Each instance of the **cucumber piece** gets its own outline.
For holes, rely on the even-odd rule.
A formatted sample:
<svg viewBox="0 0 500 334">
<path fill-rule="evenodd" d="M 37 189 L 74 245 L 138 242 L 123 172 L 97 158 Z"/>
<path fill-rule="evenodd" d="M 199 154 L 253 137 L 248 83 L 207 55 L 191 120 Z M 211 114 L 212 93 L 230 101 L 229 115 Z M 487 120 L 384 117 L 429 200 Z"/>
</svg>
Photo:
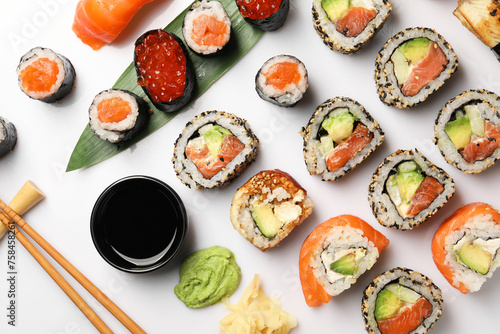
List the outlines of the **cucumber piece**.
<svg viewBox="0 0 500 334">
<path fill-rule="evenodd" d="M 387 289 L 395 294 L 401 301 L 410 303 L 414 303 L 422 296 L 419 294 L 411 289 L 397 283 L 393 283 L 386 286 L 385 289 Z"/>
<path fill-rule="evenodd" d="M 401 199 L 401 195 L 397 184 L 395 175 L 394 174 L 390 176 L 389 177 L 386 183 L 386 190 L 391 200 L 396 207 L 400 205 L 402 201 Z"/>
<path fill-rule="evenodd" d="M 416 162 L 412 160 L 410 161 L 406 161 L 399 164 L 397 168 L 399 172 L 410 172 L 419 170 L 419 168 Z"/>
<path fill-rule="evenodd" d="M 333 152 L 334 148 L 334 143 L 331 137 L 329 136 L 322 136 L 320 139 L 319 148 L 325 159 Z"/>
<path fill-rule="evenodd" d="M 481 115 L 476 105 L 467 105 L 463 107 L 466 113 L 466 114 L 469 119 L 471 127 L 472 134 L 474 134 L 480 137 L 483 137 L 485 133 L 484 130 L 484 120 Z"/>
</svg>

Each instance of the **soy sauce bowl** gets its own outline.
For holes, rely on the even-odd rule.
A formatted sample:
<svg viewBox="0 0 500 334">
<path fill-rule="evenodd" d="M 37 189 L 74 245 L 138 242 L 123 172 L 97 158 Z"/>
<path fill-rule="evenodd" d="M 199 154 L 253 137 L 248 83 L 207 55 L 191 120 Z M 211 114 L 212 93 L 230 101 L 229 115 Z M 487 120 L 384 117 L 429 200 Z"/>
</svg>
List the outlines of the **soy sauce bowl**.
<svg viewBox="0 0 500 334">
<path fill-rule="evenodd" d="M 123 178 L 115 182 L 103 191 L 97 200 L 91 214 L 90 225 L 92 240 L 97 250 L 104 260 L 117 269 L 132 273 L 144 273 L 153 271 L 163 266 L 173 259 L 182 247 L 187 232 L 188 220 L 183 202 L 174 190 L 164 182 L 149 176 L 136 175 Z"/>
</svg>

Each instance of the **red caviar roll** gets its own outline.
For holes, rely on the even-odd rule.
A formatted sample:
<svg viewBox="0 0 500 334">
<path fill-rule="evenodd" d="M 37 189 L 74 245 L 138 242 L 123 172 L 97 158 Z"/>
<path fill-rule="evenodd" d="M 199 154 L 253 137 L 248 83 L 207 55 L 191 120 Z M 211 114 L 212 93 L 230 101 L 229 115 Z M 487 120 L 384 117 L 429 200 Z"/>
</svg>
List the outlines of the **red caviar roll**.
<svg viewBox="0 0 500 334">
<path fill-rule="evenodd" d="M 194 88 L 195 80 L 194 71 L 186 49 L 182 41 L 177 36 L 160 29 L 148 31 L 139 37 L 135 44 L 134 62 L 138 77 L 137 82 L 143 89 L 155 107 L 166 112 L 173 112 L 178 110 L 185 106 L 191 99 Z"/>
<path fill-rule="evenodd" d="M 314 229 L 304 242 L 300 252 L 299 263 L 300 279 L 305 299 L 308 306 L 319 306 L 323 303 L 328 303 L 332 296 L 336 296 L 354 284 L 359 277 L 373 266 L 380 254 L 389 244 L 389 240 L 381 233 L 374 229 L 365 221 L 355 216 L 349 215 L 341 215 L 327 220 Z"/>
<path fill-rule="evenodd" d="M 278 29 L 285 23 L 289 9 L 289 0 L 236 0 L 240 13 L 246 21 L 258 28 L 265 31 L 273 31 Z"/>
</svg>

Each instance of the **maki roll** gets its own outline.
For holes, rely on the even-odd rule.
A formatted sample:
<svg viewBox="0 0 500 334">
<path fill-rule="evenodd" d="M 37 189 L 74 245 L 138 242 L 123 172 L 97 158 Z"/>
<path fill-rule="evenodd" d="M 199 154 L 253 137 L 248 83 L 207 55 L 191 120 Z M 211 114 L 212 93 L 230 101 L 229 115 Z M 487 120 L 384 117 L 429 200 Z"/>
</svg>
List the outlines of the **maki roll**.
<svg viewBox="0 0 500 334">
<path fill-rule="evenodd" d="M 185 106 L 191 99 L 195 83 L 195 78 L 194 71 L 183 42 L 177 36 L 160 29 L 148 31 L 139 37 L 135 44 L 134 62 L 138 77 L 137 82 L 143 89 L 155 107 L 162 111 L 169 112 L 173 112 L 178 110 Z"/>
<path fill-rule="evenodd" d="M 230 212 L 230 217 L 233 227 L 246 239 L 262 251 L 278 245 L 286 237 L 312 213 L 313 207 L 312 201 L 307 195 L 307 191 L 298 184 L 289 174 L 278 169 L 261 171 L 240 187 L 237 191 L 232 200 Z"/>
<path fill-rule="evenodd" d="M 300 60 L 293 56 L 285 55 L 278 55 L 267 60 L 258 72 L 255 79 L 256 89 L 259 96 L 264 100 L 283 107 L 292 107 L 296 105 L 299 100 L 301 100 L 308 87 L 308 74 L 305 66 Z"/>
<path fill-rule="evenodd" d="M 177 177 L 188 187 L 198 189 L 219 187 L 229 182 L 243 171 L 256 157 L 259 142 L 246 121 L 232 114 L 220 111 L 208 111 L 198 115 L 188 123 L 176 141 L 172 160 Z"/>
<path fill-rule="evenodd" d="M 429 28 L 416 27 L 403 30 L 388 40 L 377 55 L 375 67 L 375 79 L 378 93 L 381 100 L 385 104 L 399 108 L 410 108 L 423 101 L 431 94 L 440 88 L 458 68 L 458 59 L 452 47 L 441 35 Z"/>
<path fill-rule="evenodd" d="M 150 110 L 149 106 L 144 99 L 131 92 L 117 89 L 110 89 L 101 92 L 95 96 L 89 110 L 89 125 L 94 134 L 101 139 L 120 146 L 125 141 L 129 140 L 138 134 L 148 123 L 150 116 Z"/>
<path fill-rule="evenodd" d="M 417 150 L 409 150 L 405 151 L 399 150 L 386 158 L 378 167 L 372 177 L 369 189 L 368 199 L 374 215 L 381 225 L 388 227 L 404 230 L 409 230 L 421 224 L 438 211 L 453 195 L 455 191 L 454 182 L 445 171 L 434 165 L 429 161 Z"/>
<path fill-rule="evenodd" d="M 426 276 L 410 269 L 397 267 L 389 270 L 376 277 L 365 289 L 362 300 L 362 312 L 365 324 L 365 328 L 368 333 L 375 334 L 397 333 L 402 334 L 420 334 L 427 333 L 442 316 L 442 291 Z"/>
<path fill-rule="evenodd" d="M 500 157 L 500 97 L 494 93 L 481 89 L 465 91 L 449 101 L 440 111 L 435 122 L 435 135 L 434 140 L 447 162 L 453 165 L 466 174 L 478 173 L 493 165 Z"/>
<path fill-rule="evenodd" d="M 48 48 L 36 47 L 24 54 L 21 59 L 16 71 L 18 78 L 18 84 L 22 91 L 32 99 L 39 100 L 48 103 L 52 103 L 60 100 L 70 93 L 73 87 L 75 81 L 76 75 L 74 68 L 70 61 L 65 57 Z"/>
<path fill-rule="evenodd" d="M 184 39 L 189 48 L 199 55 L 212 55 L 218 53 L 226 46 L 230 39 L 231 29 L 231 21 L 221 2 L 214 0 L 209 1 L 205 0 L 198 0 L 192 4 L 189 10 L 184 17 L 182 31 Z"/>
<path fill-rule="evenodd" d="M 465 205 L 457 210 L 441 224 L 434 235 L 432 242 L 432 252 L 434 261 L 437 267 L 449 283 L 464 294 L 478 291 L 486 281 L 500 265 L 500 213 L 489 204 L 477 202 Z"/>
<path fill-rule="evenodd" d="M 235 0 L 240 13 L 245 20 L 254 26 L 265 31 L 273 31 L 279 29 L 285 23 L 289 9 L 289 0 Z"/>
<path fill-rule="evenodd" d="M 380 29 L 392 10 L 391 4 L 386 0 L 313 0 L 312 12 L 314 27 L 324 43 L 331 49 L 346 54 L 351 54 L 357 51 L 368 42 L 379 29 Z"/>
<path fill-rule="evenodd" d="M 389 240 L 382 234 L 374 229 L 365 221 L 355 216 L 349 215 L 342 215 L 330 219 L 316 227 L 303 243 L 300 253 L 299 262 L 300 279 L 305 300 L 308 306 L 319 306 L 330 301 L 332 296 L 336 296 L 347 289 L 356 282 L 359 277 L 373 266 L 382 252 L 389 244 Z"/>
<path fill-rule="evenodd" d="M 9 122 L 7 119 L 0 117 L 0 159 L 6 155 L 13 150 L 17 142 L 17 132 L 15 127 L 13 123 Z"/>
<path fill-rule="evenodd" d="M 458 0 L 458 6 L 453 13 L 462 23 L 462 24 L 492 50 L 500 62 L 500 2 L 497 0 Z"/>
<path fill-rule="evenodd" d="M 322 175 L 322 181 L 334 181 L 340 178 L 367 158 L 383 142 L 384 133 L 378 124 L 358 102 L 346 97 L 339 97 L 325 101 L 320 105 L 310 119 L 307 126 L 303 132 L 304 145 L 303 150 L 305 162 L 310 175 L 318 174 Z"/>
</svg>

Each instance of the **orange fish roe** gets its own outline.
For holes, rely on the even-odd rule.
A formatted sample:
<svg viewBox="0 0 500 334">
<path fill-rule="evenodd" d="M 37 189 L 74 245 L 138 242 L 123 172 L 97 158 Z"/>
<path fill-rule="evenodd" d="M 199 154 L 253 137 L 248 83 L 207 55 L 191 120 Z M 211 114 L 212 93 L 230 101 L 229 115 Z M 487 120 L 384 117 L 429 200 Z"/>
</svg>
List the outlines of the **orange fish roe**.
<svg viewBox="0 0 500 334">
<path fill-rule="evenodd" d="M 21 72 L 19 76 L 23 87 L 26 91 L 40 93 L 45 92 L 49 92 L 56 83 L 59 72 L 59 68 L 56 62 L 51 60 L 47 58 L 39 58 L 24 68 Z"/>
<path fill-rule="evenodd" d="M 154 102 L 170 102 L 183 95 L 186 84 L 187 61 L 182 47 L 172 35 L 162 30 L 155 30 L 148 34 L 135 48 L 136 61 L 136 66 L 139 72 L 137 81 L 139 85 L 146 88 Z"/>
<path fill-rule="evenodd" d="M 237 0 L 237 4 L 240 9 L 242 16 L 252 19 L 256 20 L 266 18 L 270 16 L 276 12 L 279 8 L 281 4 L 282 0 Z"/>
<path fill-rule="evenodd" d="M 290 62 L 280 62 L 282 63 L 277 63 L 271 66 L 267 72 L 263 74 L 267 78 L 267 83 L 277 89 L 284 90 L 290 84 L 297 84 L 300 80 L 302 76 L 298 70 L 299 64 L 294 63 Z"/>
<path fill-rule="evenodd" d="M 98 118 L 100 122 L 106 123 L 110 123 L 119 122 L 125 119 L 131 111 L 130 104 L 126 101 L 120 98 L 115 97 L 115 98 L 108 99 L 100 102 L 97 107 L 98 111 Z"/>
<path fill-rule="evenodd" d="M 227 39 L 226 34 L 228 30 L 228 26 L 222 21 L 218 20 L 212 16 L 202 14 L 196 18 L 193 22 L 193 32 L 191 37 L 196 44 L 201 45 L 210 45 L 219 46 L 225 44 Z"/>
</svg>

